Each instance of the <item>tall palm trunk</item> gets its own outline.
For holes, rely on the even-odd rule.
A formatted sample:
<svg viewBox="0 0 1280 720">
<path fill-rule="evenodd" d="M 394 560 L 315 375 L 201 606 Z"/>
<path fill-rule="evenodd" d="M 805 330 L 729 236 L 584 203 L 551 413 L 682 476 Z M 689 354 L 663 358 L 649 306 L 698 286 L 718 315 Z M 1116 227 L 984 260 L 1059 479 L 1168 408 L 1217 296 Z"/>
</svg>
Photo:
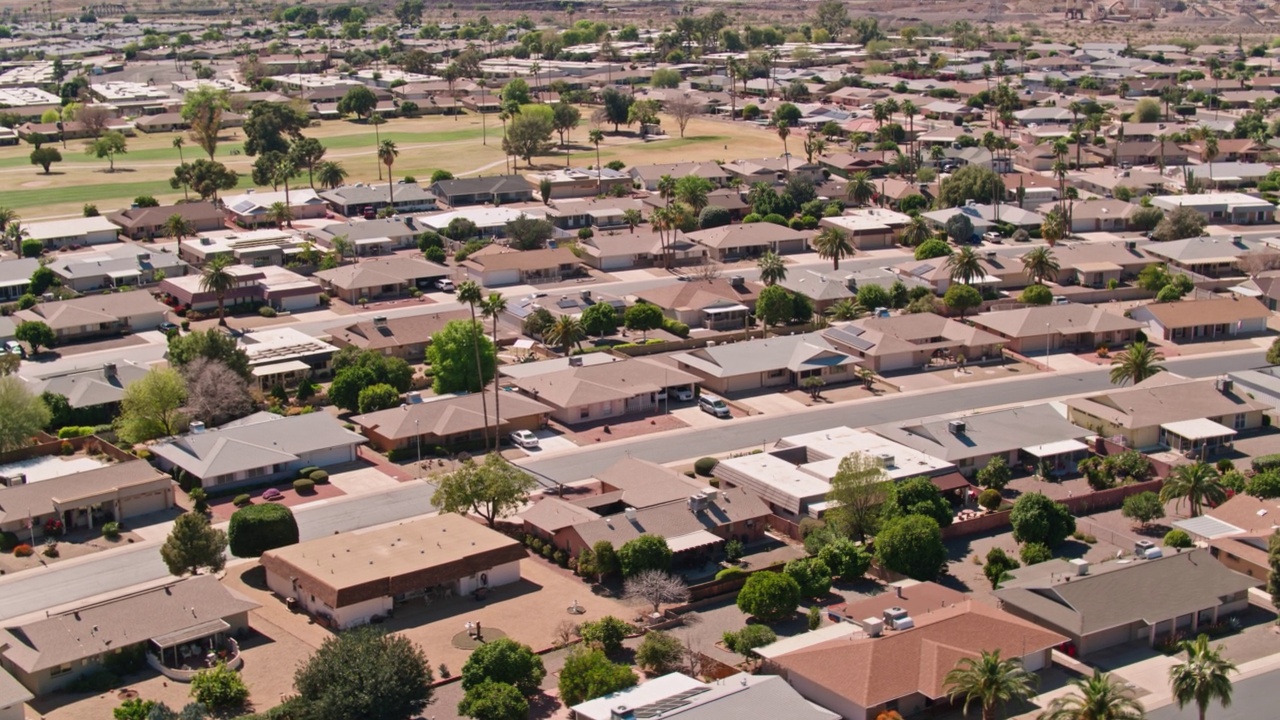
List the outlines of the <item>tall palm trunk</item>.
<svg viewBox="0 0 1280 720">
<path fill-rule="evenodd" d="M 496 364 L 495 358 L 495 377 L 494 381 L 495 405 L 494 428 L 494 445 L 495 449 L 500 448 L 500 397 L 502 389 L 497 377 Z M 498 344 L 497 331 L 498 333 L 498 313 L 495 312 L 492 321 L 492 340 L 496 351 Z"/>
</svg>

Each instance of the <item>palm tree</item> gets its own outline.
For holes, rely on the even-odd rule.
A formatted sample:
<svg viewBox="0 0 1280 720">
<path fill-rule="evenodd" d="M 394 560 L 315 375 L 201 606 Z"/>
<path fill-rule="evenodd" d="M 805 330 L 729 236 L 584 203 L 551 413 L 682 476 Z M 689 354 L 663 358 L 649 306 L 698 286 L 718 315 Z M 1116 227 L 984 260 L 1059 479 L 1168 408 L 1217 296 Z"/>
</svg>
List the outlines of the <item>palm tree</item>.
<svg viewBox="0 0 1280 720">
<path fill-rule="evenodd" d="M 867 311 L 854 299 L 848 298 L 837 301 L 825 311 L 831 320 L 840 321 L 855 320 Z"/>
<path fill-rule="evenodd" d="M 1029 280 L 1034 284 L 1043 284 L 1045 280 L 1056 280 L 1061 268 L 1051 249 L 1044 247 L 1037 247 L 1022 256 L 1022 263 Z"/>
<path fill-rule="evenodd" d="M 604 133 L 598 129 L 591 129 L 588 134 L 589 140 L 595 147 L 597 158 L 596 168 L 597 172 L 597 195 L 602 194 L 602 176 L 599 172 L 601 167 L 600 160 L 600 144 L 604 138 Z"/>
<path fill-rule="evenodd" d="M 836 228 L 827 227 L 817 234 L 811 242 L 814 249 L 821 258 L 833 260 L 833 271 L 838 271 L 840 259 L 854 255 L 854 250 L 846 233 Z"/>
<path fill-rule="evenodd" d="M 484 392 L 486 381 L 484 377 L 481 359 L 479 340 L 484 331 L 476 324 L 476 306 L 483 301 L 482 289 L 479 284 L 471 280 L 460 282 L 456 289 L 457 300 L 468 305 L 470 310 L 473 329 L 472 340 L 476 370 L 479 383 L 478 390 L 481 396 L 484 427 L 485 446 L 488 447 L 488 421 L 486 396 Z"/>
<path fill-rule="evenodd" d="M 959 282 L 967 285 L 978 279 L 982 278 L 985 274 L 979 257 L 971 247 L 965 247 L 949 256 L 946 265 L 949 271 L 951 282 Z"/>
<path fill-rule="evenodd" d="M 375 151 L 380 153 L 381 147 L 380 132 L 377 128 L 386 121 L 383 118 L 379 113 L 373 112 L 370 116 L 368 122 L 375 128 Z M 382 181 L 381 163 L 378 164 L 378 179 Z M 379 153 L 379 159 L 381 158 Z"/>
<path fill-rule="evenodd" d="M 766 251 L 757 261 L 760 280 L 767 286 L 774 285 L 785 280 L 787 273 L 787 269 L 781 257 L 772 251 Z"/>
<path fill-rule="evenodd" d="M 183 137 L 179 136 L 172 139 L 172 145 L 178 152 L 181 165 L 185 164 L 183 156 L 182 148 L 185 142 Z M 184 201 L 189 200 L 188 187 L 184 181 L 183 185 L 184 195 Z"/>
<path fill-rule="evenodd" d="M 587 334 L 579 318 L 567 315 L 561 315 L 555 321 L 545 332 L 544 337 L 549 344 L 558 345 L 562 348 L 564 356 L 569 356 L 574 345 L 580 345 L 581 341 L 586 338 Z"/>
<path fill-rule="evenodd" d="M 315 171 L 316 179 L 323 188 L 331 189 L 335 189 L 342 185 L 348 176 L 348 173 L 339 161 L 325 161 L 318 164 Z"/>
<path fill-rule="evenodd" d="M 789 176 L 789 162 L 790 156 L 787 147 L 787 142 L 790 132 L 790 128 L 786 122 L 780 120 L 776 125 L 776 130 L 777 134 L 784 144 L 784 156 L 786 172 Z"/>
<path fill-rule="evenodd" d="M 1051 702 L 1047 711 L 1039 716 L 1038 720 L 1144 720 L 1145 714 L 1143 707 L 1123 681 L 1113 679 L 1109 673 L 1097 671 L 1088 679 L 1074 679 L 1069 682 L 1078 692 L 1056 698 Z"/>
<path fill-rule="evenodd" d="M 181 252 L 181 242 L 184 237 L 194 235 L 195 230 L 192 224 L 182 215 L 178 213 L 174 213 L 167 218 L 164 224 L 164 228 L 165 234 L 176 239 L 177 243 L 177 249 L 176 253 L 180 258 Z"/>
<path fill-rule="evenodd" d="M 1232 699 L 1232 683 L 1228 674 L 1237 671 L 1236 665 L 1221 656 L 1222 646 L 1215 648 L 1209 646 L 1207 634 L 1200 634 L 1194 641 L 1184 640 L 1179 643 L 1179 648 L 1187 653 L 1188 658 L 1186 662 L 1170 668 L 1170 681 L 1174 697 L 1180 709 L 1192 702 L 1196 703 L 1200 720 L 1205 720 L 1208 707 L 1213 700 L 1218 700 L 1223 708 L 1229 707 Z"/>
<path fill-rule="evenodd" d="M 876 189 L 868 171 L 857 171 L 847 180 L 846 191 L 847 198 L 859 205 L 866 205 L 874 197 Z"/>
<path fill-rule="evenodd" d="M 911 100 L 905 100 L 901 106 L 901 112 L 908 118 L 909 124 L 909 129 L 908 133 L 910 138 L 908 155 L 913 161 L 908 165 L 914 177 L 915 142 L 914 129 L 914 118 L 919 112 L 917 107 Z"/>
<path fill-rule="evenodd" d="M 915 215 L 904 229 L 901 237 L 903 244 L 909 247 L 914 247 L 919 245 L 931 238 L 933 234 L 924 218 L 919 215 Z"/>
<path fill-rule="evenodd" d="M 1207 131 L 1203 141 L 1203 155 L 1207 162 L 1209 179 L 1212 183 L 1212 165 L 1213 161 L 1219 154 L 1219 146 L 1217 136 L 1211 131 Z"/>
<path fill-rule="evenodd" d="M 219 324 L 225 326 L 225 296 L 235 285 L 236 279 L 234 275 L 229 272 L 229 267 L 235 262 L 231 255 L 215 255 L 203 268 L 200 280 L 200 286 L 203 291 L 214 293 L 218 304 Z"/>
<path fill-rule="evenodd" d="M 992 652 L 982 651 L 980 658 L 962 658 L 944 678 L 944 687 L 948 688 L 950 700 L 954 703 L 960 698 L 964 699 L 963 711 L 967 714 L 970 704 L 976 702 L 981 705 L 983 720 L 996 720 L 998 708 L 1010 702 L 1025 700 L 1031 696 L 1039 678 L 1035 674 L 1025 669 L 1019 659 L 1001 659 L 999 650 Z"/>
<path fill-rule="evenodd" d="M 16 221 L 19 217 L 15 210 L 5 207 L 0 207 L 0 233 L 4 232 L 10 223 Z"/>
<path fill-rule="evenodd" d="M 1220 475 L 1214 466 L 1198 461 L 1191 464 L 1177 465 L 1170 473 L 1160 491 L 1160 498 L 1163 503 L 1176 499 L 1179 506 L 1184 498 L 1190 503 L 1192 517 L 1200 516 L 1204 503 L 1215 507 L 1227 499 L 1226 492 L 1220 481 Z"/>
<path fill-rule="evenodd" d="M 507 301 L 501 293 L 493 292 L 481 303 L 481 310 L 483 317 L 491 319 L 492 323 L 492 341 L 496 350 L 498 343 L 498 318 L 507 310 Z M 494 436 L 495 448 L 500 444 L 500 425 L 501 421 L 500 410 L 500 398 L 502 390 L 501 385 L 497 380 L 495 371 L 495 386 L 494 390 L 495 396 Z"/>
<path fill-rule="evenodd" d="M 640 210 L 633 208 L 629 208 L 623 211 L 623 220 L 628 226 L 630 231 L 634 231 L 637 226 L 642 222 L 643 218 Z"/>
<path fill-rule="evenodd" d="M 394 189 L 395 185 L 392 181 L 392 165 L 398 156 L 399 152 L 394 141 L 389 139 L 379 143 L 377 154 L 379 162 L 386 165 L 389 190 L 389 207 L 394 207 Z"/>
<path fill-rule="evenodd" d="M 292 217 L 292 212 L 290 207 L 284 202 L 276 201 L 268 209 L 266 215 L 267 220 L 276 224 L 278 230 L 282 230 L 285 223 L 291 223 Z"/>
<path fill-rule="evenodd" d="M 1111 365 L 1110 379 L 1113 384 L 1122 385 L 1130 383 L 1137 384 L 1167 369 L 1159 364 L 1164 358 L 1161 352 L 1144 341 L 1135 341 L 1113 358 Z"/>
<path fill-rule="evenodd" d="M 1056 207 L 1044 214 L 1041 226 L 1041 235 L 1051 247 L 1059 240 L 1066 235 L 1066 221 L 1060 207 Z"/>
</svg>

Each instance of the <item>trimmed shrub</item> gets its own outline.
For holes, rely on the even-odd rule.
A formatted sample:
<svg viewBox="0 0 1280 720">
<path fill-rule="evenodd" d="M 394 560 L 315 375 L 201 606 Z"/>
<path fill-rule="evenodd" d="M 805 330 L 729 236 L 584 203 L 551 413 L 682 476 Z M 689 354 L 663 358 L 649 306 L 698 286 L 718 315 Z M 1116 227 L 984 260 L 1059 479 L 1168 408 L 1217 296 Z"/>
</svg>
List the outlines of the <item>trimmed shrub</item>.
<svg viewBox="0 0 1280 720">
<path fill-rule="evenodd" d="M 735 566 L 720 570 L 715 576 L 715 580 L 718 581 L 730 578 L 746 575 L 747 571 L 740 567 Z"/>
<path fill-rule="evenodd" d="M 57 438 L 62 439 L 67 439 L 85 436 L 93 434 L 94 430 L 94 426 L 66 426 L 58 430 Z"/>
<path fill-rule="evenodd" d="M 12 552 L 19 543 L 17 536 L 14 532 L 4 531 L 0 533 L 0 552 L 7 553 Z"/>
<path fill-rule="evenodd" d="M 16 546 L 13 550 L 14 557 L 30 557 L 35 552 L 30 544 L 23 543 Z"/>
<path fill-rule="evenodd" d="M 1023 544 L 1020 550 L 1020 556 L 1023 563 L 1029 566 L 1053 559 L 1053 554 L 1051 549 L 1042 543 L 1034 542 Z"/>
<path fill-rule="evenodd" d="M 694 467 L 695 473 L 700 476 L 706 477 L 710 476 L 718 463 L 718 459 L 711 457 L 703 457 L 696 461 Z"/>
<path fill-rule="evenodd" d="M 288 507 L 273 503 L 265 503 L 258 505 L 252 505 L 236 511 L 231 518 L 228 530 L 228 540 L 231 553 L 237 557 L 258 557 L 267 550 L 299 543 L 299 532 L 296 520 Z"/>
<path fill-rule="evenodd" d="M 1267 470 L 1280 469 L 1280 454 L 1271 454 L 1256 457 L 1252 459 L 1251 463 L 1252 469 L 1256 472 L 1262 472 Z"/>
<path fill-rule="evenodd" d="M 310 478 L 313 473 L 321 469 L 317 466 L 309 466 L 300 469 L 298 474 L 298 478 Z"/>
<path fill-rule="evenodd" d="M 666 331 L 683 339 L 688 337 L 690 332 L 690 327 L 686 324 L 670 318 L 664 318 L 662 328 Z"/>
<path fill-rule="evenodd" d="M 114 541 L 120 539 L 121 531 L 120 523 L 115 521 L 106 522 L 102 527 L 102 534 L 105 539 Z"/>
<path fill-rule="evenodd" d="M 278 315 L 277 311 L 273 308 L 269 306 L 265 306 L 260 307 L 258 311 L 261 316 L 265 318 L 274 318 Z"/>
<path fill-rule="evenodd" d="M 978 504 L 989 511 L 993 511 L 999 508 L 1003 501 L 1003 498 L 1000 492 L 992 488 L 987 488 L 978 496 Z"/>
<path fill-rule="evenodd" d="M 316 483 L 308 478 L 306 479 L 300 479 L 293 481 L 293 486 L 294 490 L 300 493 L 309 493 L 314 492 Z"/>
<path fill-rule="evenodd" d="M 250 495 L 246 494 L 236 495 L 232 502 L 235 507 L 239 507 L 241 508 L 250 505 L 252 501 Z"/>
<path fill-rule="evenodd" d="M 309 479 L 316 484 L 327 484 L 329 481 L 329 474 L 323 470 L 317 470 L 309 474 Z"/>
<path fill-rule="evenodd" d="M 1163 544 L 1168 547 L 1181 549 L 1193 547 L 1193 543 L 1189 535 L 1184 531 L 1180 529 L 1174 529 L 1167 532 L 1163 539 Z"/>
</svg>

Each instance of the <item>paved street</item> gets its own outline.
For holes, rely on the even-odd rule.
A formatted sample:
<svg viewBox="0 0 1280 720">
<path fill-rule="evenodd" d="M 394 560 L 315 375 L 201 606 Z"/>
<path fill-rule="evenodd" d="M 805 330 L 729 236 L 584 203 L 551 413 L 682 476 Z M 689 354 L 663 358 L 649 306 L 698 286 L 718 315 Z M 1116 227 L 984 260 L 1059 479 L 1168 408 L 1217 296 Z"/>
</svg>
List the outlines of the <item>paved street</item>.
<svg viewBox="0 0 1280 720">
<path fill-rule="evenodd" d="M 87 556 L 82 559 L 55 564 L 47 568 L 30 570 L 0 579 L 0 619 L 6 619 L 164 578 L 168 572 L 158 553 L 159 541 Z M 427 483 L 410 482 L 390 491 L 312 504 L 297 509 L 301 539 L 306 540 L 326 535 L 387 523 L 434 511 L 429 499 L 435 488 Z"/>
<path fill-rule="evenodd" d="M 988 384 L 952 386 L 937 391 L 887 396 L 855 403 L 811 408 L 785 415 L 764 415 L 721 421 L 718 427 L 661 434 L 631 441 L 617 442 L 571 454 L 520 461 L 521 466 L 556 481 L 569 482 L 589 477 L 627 454 L 655 462 L 664 463 L 770 443 L 785 435 L 812 432 L 841 424 L 856 427 L 1007 404 L 1035 402 L 1057 397 L 1097 391 L 1111 387 L 1108 367 L 1084 372 L 1044 374 Z M 1264 353 L 1260 350 L 1225 355 L 1171 359 L 1164 364 L 1169 370 L 1186 376 L 1203 377 L 1265 365 Z"/>
<path fill-rule="evenodd" d="M 1207 715 L 1215 720 L 1260 720 L 1277 717 L 1277 696 L 1276 685 L 1280 680 L 1280 670 L 1277 670 L 1234 682 L 1232 705 L 1223 709 L 1217 701 L 1211 704 Z M 1148 720 L 1195 720 L 1199 717 L 1198 710 L 1194 704 L 1187 706 L 1181 710 L 1174 704 L 1149 711 L 1146 716 Z"/>
</svg>

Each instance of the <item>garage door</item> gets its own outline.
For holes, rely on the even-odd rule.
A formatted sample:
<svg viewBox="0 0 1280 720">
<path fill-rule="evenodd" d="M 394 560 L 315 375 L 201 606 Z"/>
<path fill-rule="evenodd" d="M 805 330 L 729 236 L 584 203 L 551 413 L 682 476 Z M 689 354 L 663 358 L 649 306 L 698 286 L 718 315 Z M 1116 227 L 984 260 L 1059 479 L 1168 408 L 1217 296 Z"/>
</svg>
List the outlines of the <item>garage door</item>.
<svg viewBox="0 0 1280 720">
<path fill-rule="evenodd" d="M 122 517 L 126 518 L 165 510 L 168 506 L 167 492 L 163 490 L 158 490 L 122 499 L 121 504 Z"/>
<path fill-rule="evenodd" d="M 294 296 L 284 297 L 280 299 L 280 304 L 282 309 L 287 311 L 294 312 L 310 309 L 319 305 L 318 294 L 309 294 Z"/>
<path fill-rule="evenodd" d="M 353 461 L 355 459 L 354 446 L 345 446 L 319 451 L 311 455 L 306 464 L 322 467 Z"/>
</svg>

